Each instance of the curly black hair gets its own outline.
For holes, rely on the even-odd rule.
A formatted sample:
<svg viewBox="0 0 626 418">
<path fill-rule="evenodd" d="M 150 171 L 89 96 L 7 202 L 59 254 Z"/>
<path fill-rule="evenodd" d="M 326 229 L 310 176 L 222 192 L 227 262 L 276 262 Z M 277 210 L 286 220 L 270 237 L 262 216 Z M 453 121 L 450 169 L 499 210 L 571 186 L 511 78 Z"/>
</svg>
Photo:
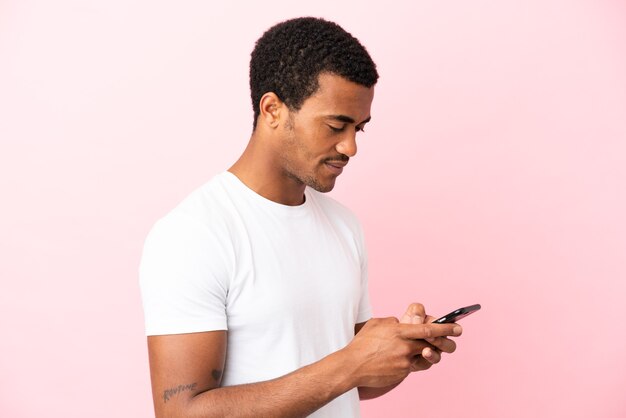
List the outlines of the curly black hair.
<svg viewBox="0 0 626 418">
<path fill-rule="evenodd" d="M 273 92 L 292 110 L 299 110 L 304 101 L 318 90 L 318 77 L 320 73 L 327 72 L 341 76 L 351 81 L 367 87 L 373 86 L 379 80 L 375 64 L 363 45 L 349 33 L 335 23 L 320 18 L 304 17 L 287 20 L 277 24 L 266 31 L 257 41 L 251 54 L 250 69 L 250 86 L 254 114 L 253 131 L 256 127 L 256 122 L 260 113 L 260 99 L 266 92 Z"/>
</svg>

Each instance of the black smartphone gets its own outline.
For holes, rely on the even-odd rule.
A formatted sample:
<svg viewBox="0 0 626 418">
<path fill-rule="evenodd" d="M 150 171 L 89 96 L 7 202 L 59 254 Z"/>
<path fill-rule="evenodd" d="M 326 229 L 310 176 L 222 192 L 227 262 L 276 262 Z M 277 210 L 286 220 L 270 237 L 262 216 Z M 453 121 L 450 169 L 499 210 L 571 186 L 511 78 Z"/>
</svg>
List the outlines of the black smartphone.
<svg viewBox="0 0 626 418">
<path fill-rule="evenodd" d="M 464 307 L 456 310 L 432 322 L 434 323 L 453 323 L 475 312 L 481 308 L 481 304 L 476 304 L 470 306 Z"/>
</svg>

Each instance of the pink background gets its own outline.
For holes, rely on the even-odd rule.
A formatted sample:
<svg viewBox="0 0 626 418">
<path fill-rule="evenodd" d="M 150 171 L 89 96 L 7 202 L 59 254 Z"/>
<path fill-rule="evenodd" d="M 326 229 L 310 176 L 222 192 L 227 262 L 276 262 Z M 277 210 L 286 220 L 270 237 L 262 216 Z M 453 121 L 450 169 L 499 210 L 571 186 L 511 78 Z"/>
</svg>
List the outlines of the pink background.
<svg viewBox="0 0 626 418">
<path fill-rule="evenodd" d="M 360 140 L 359 155 L 342 175 L 333 196 L 350 206 L 361 217 L 369 242 L 372 298 L 377 316 L 400 315 L 408 303 L 420 300 L 434 316 L 470 303 L 481 303 L 484 310 L 464 320 L 465 332 L 457 352 L 426 373 L 415 374 L 391 394 L 362 404 L 364 417 L 626 417 L 626 339 L 622 307 L 626 289 L 626 8 L 625 2 L 592 0 L 361 2 L 316 1 L 304 6 L 292 1 L 258 2 L 53 1 L 0 1 L 0 417 L 150 417 L 152 409 L 137 271 L 143 240 L 151 225 L 189 192 L 232 163 L 248 141 L 252 115 L 247 83 L 248 59 L 255 40 L 271 25 L 290 16 L 315 15 L 335 20 L 365 43 L 382 73 L 373 107 L 373 121 Z"/>
</svg>

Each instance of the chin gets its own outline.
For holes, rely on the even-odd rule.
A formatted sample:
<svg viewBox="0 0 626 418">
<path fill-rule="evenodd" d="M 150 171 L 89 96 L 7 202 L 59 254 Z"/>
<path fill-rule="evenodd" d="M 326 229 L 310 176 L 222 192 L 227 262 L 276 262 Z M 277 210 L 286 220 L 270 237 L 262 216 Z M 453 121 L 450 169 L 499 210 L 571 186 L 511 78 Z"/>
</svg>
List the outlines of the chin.
<svg viewBox="0 0 626 418">
<path fill-rule="evenodd" d="M 319 192 L 324 193 L 330 192 L 335 186 L 336 176 L 318 175 L 312 173 L 310 174 L 297 177 L 302 183 L 311 188 Z"/>
<path fill-rule="evenodd" d="M 334 178 L 332 181 L 328 182 L 321 182 L 316 179 L 313 180 L 313 181 L 305 183 L 308 184 L 306 185 L 321 193 L 326 193 L 332 191 L 335 185 L 335 183 Z"/>
</svg>

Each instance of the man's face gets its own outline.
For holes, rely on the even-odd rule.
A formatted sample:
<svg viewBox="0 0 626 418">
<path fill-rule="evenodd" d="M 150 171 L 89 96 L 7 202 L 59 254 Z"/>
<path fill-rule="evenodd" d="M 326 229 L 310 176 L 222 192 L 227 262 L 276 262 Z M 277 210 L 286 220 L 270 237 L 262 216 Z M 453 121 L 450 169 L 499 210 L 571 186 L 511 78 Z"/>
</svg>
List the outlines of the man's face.
<svg viewBox="0 0 626 418">
<path fill-rule="evenodd" d="M 313 95 L 306 99 L 299 111 L 290 113 L 282 127 L 284 136 L 278 151 L 283 174 L 321 192 L 327 192 L 333 189 L 337 177 L 342 171 L 348 160 L 357 153 L 356 135 L 370 119 L 370 109 L 374 94 L 374 87 L 368 88 L 336 75 L 322 73 L 319 77 L 319 88 Z"/>
</svg>

